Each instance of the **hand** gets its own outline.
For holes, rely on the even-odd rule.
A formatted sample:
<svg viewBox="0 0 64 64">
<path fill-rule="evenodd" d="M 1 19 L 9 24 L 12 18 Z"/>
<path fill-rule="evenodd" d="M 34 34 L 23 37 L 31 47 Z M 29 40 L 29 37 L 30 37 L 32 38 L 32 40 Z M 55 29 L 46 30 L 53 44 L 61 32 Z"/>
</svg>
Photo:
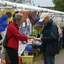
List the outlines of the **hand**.
<svg viewBox="0 0 64 64">
<path fill-rule="evenodd" d="M 37 38 L 33 36 L 33 39 L 36 41 Z"/>
<path fill-rule="evenodd" d="M 19 26 L 19 31 L 22 32 L 22 28 L 20 27 Z"/>
<path fill-rule="evenodd" d="M 41 42 L 42 41 L 41 38 L 39 38 L 35 39 Z"/>
<path fill-rule="evenodd" d="M 32 41 L 33 44 L 37 43 L 35 42 L 37 41 Z"/>
<path fill-rule="evenodd" d="M 36 40 L 36 37 L 32 36 L 28 36 L 28 39 L 32 39 Z"/>
</svg>

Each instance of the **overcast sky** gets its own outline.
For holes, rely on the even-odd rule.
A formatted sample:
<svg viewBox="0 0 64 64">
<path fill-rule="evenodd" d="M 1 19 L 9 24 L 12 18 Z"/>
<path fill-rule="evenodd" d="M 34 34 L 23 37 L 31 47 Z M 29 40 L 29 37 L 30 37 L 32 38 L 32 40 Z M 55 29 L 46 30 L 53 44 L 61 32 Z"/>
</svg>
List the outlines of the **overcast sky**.
<svg viewBox="0 0 64 64">
<path fill-rule="evenodd" d="M 53 6 L 54 6 L 54 5 L 52 1 L 53 0 L 33 0 L 36 6 L 40 5 L 41 6 L 51 6 L 49 7 Z"/>
</svg>

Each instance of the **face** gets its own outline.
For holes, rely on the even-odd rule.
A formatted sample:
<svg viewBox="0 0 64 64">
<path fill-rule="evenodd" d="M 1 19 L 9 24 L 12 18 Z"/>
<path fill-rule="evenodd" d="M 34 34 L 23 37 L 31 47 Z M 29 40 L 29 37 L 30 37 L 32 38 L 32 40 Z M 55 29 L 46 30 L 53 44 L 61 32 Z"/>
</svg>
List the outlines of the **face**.
<svg viewBox="0 0 64 64">
<path fill-rule="evenodd" d="M 49 16 L 48 18 L 47 16 L 42 22 L 45 24 L 47 24 L 50 20 Z"/>
<path fill-rule="evenodd" d="M 22 22 L 23 19 L 19 20 L 20 21 L 16 20 L 16 24 L 18 25 L 20 25 L 24 22 Z"/>
</svg>

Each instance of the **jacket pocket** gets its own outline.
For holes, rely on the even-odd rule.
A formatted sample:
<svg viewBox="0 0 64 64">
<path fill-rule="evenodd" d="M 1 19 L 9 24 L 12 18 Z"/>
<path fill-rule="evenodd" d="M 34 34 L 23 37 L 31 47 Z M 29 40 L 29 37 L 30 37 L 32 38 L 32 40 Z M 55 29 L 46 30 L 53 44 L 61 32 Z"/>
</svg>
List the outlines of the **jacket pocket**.
<svg viewBox="0 0 64 64">
<path fill-rule="evenodd" d="M 47 45 L 47 49 L 46 50 L 47 54 L 55 54 L 56 52 L 54 43 L 48 43 Z"/>
</svg>

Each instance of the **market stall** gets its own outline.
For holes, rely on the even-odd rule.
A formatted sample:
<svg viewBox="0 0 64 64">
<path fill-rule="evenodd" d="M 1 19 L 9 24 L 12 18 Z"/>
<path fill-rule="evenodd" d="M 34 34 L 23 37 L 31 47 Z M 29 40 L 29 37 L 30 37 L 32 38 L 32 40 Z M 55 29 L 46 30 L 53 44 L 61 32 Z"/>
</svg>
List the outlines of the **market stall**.
<svg viewBox="0 0 64 64">
<path fill-rule="evenodd" d="M 35 35 L 37 38 L 37 34 L 41 34 L 39 33 L 41 32 L 43 28 L 43 24 L 38 22 L 40 17 L 39 17 L 43 11 L 44 12 L 45 12 L 49 14 L 50 16 L 59 27 L 61 27 L 63 23 L 64 19 L 64 12 L 56 11 L 57 10 L 52 10 L 44 8 L 42 8 L 31 6 L 26 5 L 17 3 L 14 3 L 6 1 L 0 1 L 0 16 L 1 18 L 3 14 L 4 14 L 8 15 L 8 19 L 7 17 L 6 22 L 9 22 L 7 23 L 13 22 L 13 17 L 11 16 L 15 13 L 19 12 L 23 14 L 25 18 L 24 19 L 23 23 L 20 28 L 20 30 L 22 26 L 22 30 L 23 31 L 19 32 L 25 35 Z M 32 50 L 34 51 L 29 51 L 29 53 L 35 53 L 36 50 L 37 52 L 36 51 L 36 55 L 38 52 L 39 51 L 37 46 L 42 44 L 40 43 L 42 42 L 36 42 L 36 44 L 33 44 L 34 41 L 31 41 L 31 45 L 30 42 L 30 41 L 29 39 L 27 44 L 23 44 L 19 43 L 19 47 L 20 45 L 19 49 L 20 48 L 18 52 L 20 57 L 21 55 L 24 51 L 25 50 L 27 45 L 29 44 L 30 45 L 37 48 L 35 49 L 37 50 L 34 49 Z M 5 28 L 2 32 L 1 30 L 1 33 L 6 30 Z M 3 36 L 3 40 L 4 38 L 6 36 Z M 1 40 L 0 41 L 2 44 Z M 21 42 L 23 42 L 22 40 Z M 22 46 L 24 47 L 21 47 Z"/>
</svg>

